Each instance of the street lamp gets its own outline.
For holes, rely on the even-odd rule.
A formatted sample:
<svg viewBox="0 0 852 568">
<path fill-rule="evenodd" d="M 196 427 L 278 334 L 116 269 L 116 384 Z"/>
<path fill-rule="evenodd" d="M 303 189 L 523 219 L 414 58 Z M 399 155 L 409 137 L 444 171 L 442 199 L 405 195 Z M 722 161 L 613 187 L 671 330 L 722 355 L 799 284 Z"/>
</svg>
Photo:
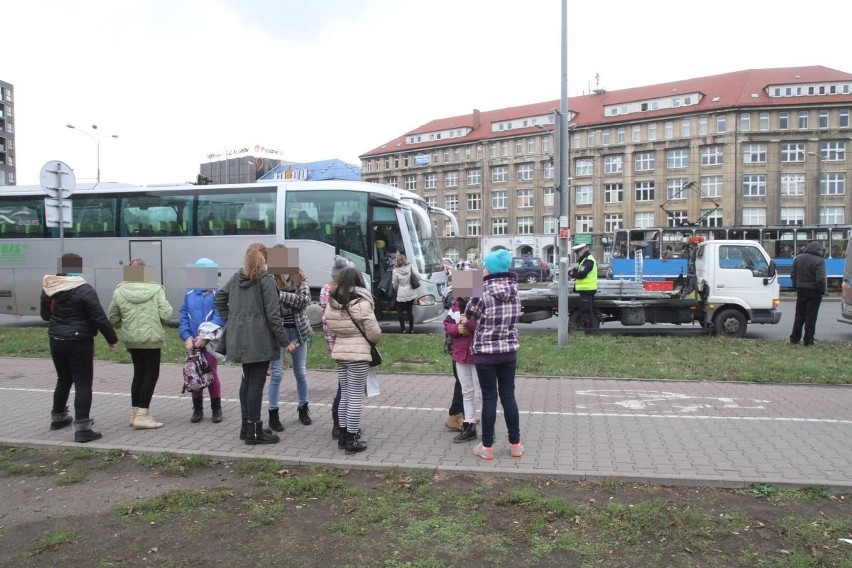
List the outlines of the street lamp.
<svg viewBox="0 0 852 568">
<path fill-rule="evenodd" d="M 66 127 L 70 129 L 75 130 L 84 134 L 95 140 L 97 153 L 97 183 L 100 183 L 101 179 L 100 164 L 100 150 L 101 136 L 98 130 L 98 126 L 95 124 L 92 125 L 92 133 L 83 130 L 71 124 L 67 124 Z M 113 134 L 105 137 L 108 138 L 118 139 L 118 135 Z"/>
</svg>

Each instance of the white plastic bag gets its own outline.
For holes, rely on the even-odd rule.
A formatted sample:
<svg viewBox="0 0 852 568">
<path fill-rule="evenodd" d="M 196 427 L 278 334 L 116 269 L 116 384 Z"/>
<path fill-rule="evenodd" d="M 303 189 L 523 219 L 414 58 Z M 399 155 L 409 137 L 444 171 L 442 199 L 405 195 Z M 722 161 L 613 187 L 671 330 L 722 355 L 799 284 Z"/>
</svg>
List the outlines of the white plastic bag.
<svg viewBox="0 0 852 568">
<path fill-rule="evenodd" d="M 366 396 L 371 397 L 376 396 L 380 394 L 380 390 L 378 378 L 374 368 L 370 367 L 367 375 L 366 390 Z"/>
</svg>

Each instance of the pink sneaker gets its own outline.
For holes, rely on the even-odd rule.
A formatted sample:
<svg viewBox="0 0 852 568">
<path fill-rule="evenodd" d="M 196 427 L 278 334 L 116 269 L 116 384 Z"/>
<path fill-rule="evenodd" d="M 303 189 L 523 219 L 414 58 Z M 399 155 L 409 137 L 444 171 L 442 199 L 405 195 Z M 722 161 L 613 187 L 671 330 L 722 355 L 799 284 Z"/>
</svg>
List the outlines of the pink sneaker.
<svg viewBox="0 0 852 568">
<path fill-rule="evenodd" d="M 524 452 L 524 445 L 520 442 L 516 444 L 510 444 L 511 450 L 511 456 L 517 458 L 521 457 Z"/>
<path fill-rule="evenodd" d="M 480 442 L 473 451 L 474 454 L 479 456 L 482 460 L 493 460 L 493 447 L 485 447 Z"/>
</svg>

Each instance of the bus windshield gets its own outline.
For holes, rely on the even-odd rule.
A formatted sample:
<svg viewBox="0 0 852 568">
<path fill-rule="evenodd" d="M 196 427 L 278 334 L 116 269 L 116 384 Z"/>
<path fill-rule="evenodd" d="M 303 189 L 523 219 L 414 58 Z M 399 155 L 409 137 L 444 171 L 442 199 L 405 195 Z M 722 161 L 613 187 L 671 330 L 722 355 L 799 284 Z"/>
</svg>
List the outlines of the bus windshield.
<svg viewBox="0 0 852 568">
<path fill-rule="evenodd" d="M 428 216 L 422 215 L 416 215 L 410 210 L 402 210 L 408 230 L 414 258 L 410 259 L 415 265 L 420 273 L 434 273 L 443 270 L 443 264 L 440 246 L 430 226 L 423 227 L 423 222 L 428 223 Z"/>
</svg>

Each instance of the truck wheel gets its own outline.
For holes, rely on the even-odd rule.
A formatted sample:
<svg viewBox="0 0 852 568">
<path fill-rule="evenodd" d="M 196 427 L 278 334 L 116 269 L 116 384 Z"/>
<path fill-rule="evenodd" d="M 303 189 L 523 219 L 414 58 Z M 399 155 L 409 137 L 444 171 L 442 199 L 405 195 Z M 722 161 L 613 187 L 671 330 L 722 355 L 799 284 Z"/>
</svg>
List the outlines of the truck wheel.
<svg viewBox="0 0 852 568">
<path fill-rule="evenodd" d="M 741 337 L 745 336 L 747 325 L 747 320 L 743 314 L 735 309 L 725 309 L 718 313 L 714 319 L 714 334 L 719 335 L 723 335 L 733 337 Z"/>
<path fill-rule="evenodd" d="M 530 274 L 525 278 L 525 282 L 531 284 L 537 283 L 538 279 L 534 274 Z"/>
<path fill-rule="evenodd" d="M 574 330 L 583 331 L 584 329 L 579 310 L 573 310 L 569 315 L 569 319 L 570 329 Z M 598 329 L 600 326 L 600 320 L 597 316 L 597 312 L 595 312 L 596 317 L 593 320 L 592 329 Z"/>
</svg>

